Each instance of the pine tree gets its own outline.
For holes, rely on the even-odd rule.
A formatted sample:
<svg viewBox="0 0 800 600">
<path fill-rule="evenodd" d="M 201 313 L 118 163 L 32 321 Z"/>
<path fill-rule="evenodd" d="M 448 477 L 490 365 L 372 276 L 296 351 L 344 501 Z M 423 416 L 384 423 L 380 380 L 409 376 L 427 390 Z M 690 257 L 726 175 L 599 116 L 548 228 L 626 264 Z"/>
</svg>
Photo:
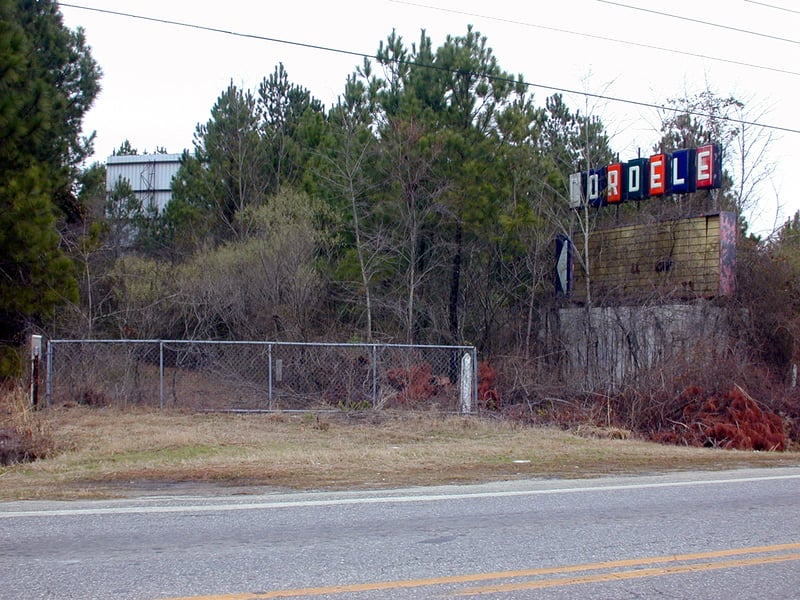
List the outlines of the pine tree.
<svg viewBox="0 0 800 600">
<path fill-rule="evenodd" d="M 13 347 L 19 344 L 27 328 L 42 322 L 63 300 L 77 300 L 77 287 L 71 262 L 62 251 L 56 224 L 57 215 L 66 220 L 80 219 L 81 209 L 73 191 L 79 164 L 91 152 L 91 140 L 81 136 L 82 119 L 99 90 L 100 70 L 92 59 L 81 30 L 73 32 L 65 28 L 56 3 L 48 0 L 0 0 L 0 346 L 0 377 L 14 373 Z"/>
</svg>

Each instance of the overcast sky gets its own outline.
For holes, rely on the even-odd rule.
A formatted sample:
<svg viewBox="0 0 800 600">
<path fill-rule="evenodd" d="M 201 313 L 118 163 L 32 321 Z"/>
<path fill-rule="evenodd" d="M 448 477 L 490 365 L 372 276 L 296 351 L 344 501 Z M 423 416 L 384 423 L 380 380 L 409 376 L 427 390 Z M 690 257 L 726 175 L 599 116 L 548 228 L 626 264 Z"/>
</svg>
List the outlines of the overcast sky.
<svg viewBox="0 0 800 600">
<path fill-rule="evenodd" d="M 748 103 L 750 119 L 773 127 L 752 132 L 773 135 L 769 159 L 778 169 L 761 190 L 762 201 L 748 217 L 756 231 L 766 230 L 800 208 L 800 195 L 794 189 L 792 171 L 800 160 L 800 119 L 797 114 L 796 91 L 800 86 L 800 6 L 790 0 L 720 0 L 659 2 L 640 0 L 561 0 L 540 2 L 448 0 L 335 0 L 321 1 L 186 0 L 74 0 L 60 5 L 67 27 L 83 26 L 93 55 L 103 70 L 102 92 L 85 120 L 85 130 L 97 134 L 94 160 L 103 161 L 126 139 L 142 153 L 164 146 L 170 153 L 191 149 L 196 125 L 207 122 L 212 105 L 230 82 L 253 91 L 282 61 L 292 83 L 304 86 L 328 108 L 342 91 L 346 78 L 362 61 L 358 54 L 371 55 L 394 28 L 410 47 L 425 29 L 437 48 L 448 35 L 463 35 L 470 24 L 486 37 L 502 69 L 526 78 L 537 102 L 560 90 L 570 106 L 599 116 L 612 136 L 612 146 L 623 161 L 648 153 L 658 137 L 659 113 L 643 104 L 663 104 L 667 99 L 709 89 L 721 96 L 732 95 Z M 224 33 L 72 7 L 87 7 L 232 32 Z"/>
</svg>

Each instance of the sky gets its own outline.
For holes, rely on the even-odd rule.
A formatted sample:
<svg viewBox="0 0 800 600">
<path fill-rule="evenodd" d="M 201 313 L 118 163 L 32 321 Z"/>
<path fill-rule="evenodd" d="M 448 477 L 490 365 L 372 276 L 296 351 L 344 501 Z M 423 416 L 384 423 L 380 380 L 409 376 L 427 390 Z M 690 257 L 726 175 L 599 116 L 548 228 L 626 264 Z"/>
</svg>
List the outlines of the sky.
<svg viewBox="0 0 800 600">
<path fill-rule="evenodd" d="M 103 70 L 102 91 L 84 121 L 84 133 L 96 132 L 94 161 L 102 162 L 127 139 L 141 153 L 163 148 L 175 154 L 192 147 L 197 125 L 207 123 L 213 104 L 230 83 L 252 91 L 282 63 L 291 82 L 306 88 L 329 108 L 343 91 L 346 79 L 395 30 L 410 48 L 424 29 L 436 49 L 449 36 L 464 35 L 469 25 L 486 37 L 502 69 L 525 79 L 538 106 L 552 93 L 561 93 L 569 107 L 600 117 L 611 137 L 611 145 L 623 161 L 649 154 L 657 139 L 662 112 L 653 106 L 708 89 L 721 97 L 733 96 L 746 103 L 747 141 L 769 141 L 762 165 L 772 165 L 773 173 L 758 187 L 758 200 L 746 214 L 752 231 L 765 235 L 800 208 L 800 195 L 794 189 L 793 165 L 800 164 L 800 124 L 794 95 L 800 84 L 800 6 L 790 0 L 670 0 L 562 0 L 541 2 L 450 0 L 282 0 L 278 2 L 263 0 L 72 0 L 60 4 L 66 27 L 83 27 L 94 58 Z"/>
</svg>

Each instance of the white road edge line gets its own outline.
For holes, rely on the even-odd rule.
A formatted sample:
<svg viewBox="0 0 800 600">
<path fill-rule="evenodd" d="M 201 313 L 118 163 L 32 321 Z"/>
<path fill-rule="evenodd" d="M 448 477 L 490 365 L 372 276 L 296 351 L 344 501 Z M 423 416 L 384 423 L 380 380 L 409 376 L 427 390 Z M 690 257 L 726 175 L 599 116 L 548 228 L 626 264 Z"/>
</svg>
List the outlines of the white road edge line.
<svg viewBox="0 0 800 600">
<path fill-rule="evenodd" d="M 143 514 L 219 512 L 346 505 L 449 501 L 456 500 L 482 498 L 495 498 L 630 490 L 714 485 L 800 479 L 800 474 L 782 475 L 720 479 L 679 481 L 554 488 L 550 489 L 494 491 L 444 494 L 364 497 L 329 499 L 295 500 L 265 502 L 179 505 L 169 506 L 128 506 L 62 509 L 49 509 L 0 512 L 0 519 L 63 516 L 85 516 Z"/>
</svg>

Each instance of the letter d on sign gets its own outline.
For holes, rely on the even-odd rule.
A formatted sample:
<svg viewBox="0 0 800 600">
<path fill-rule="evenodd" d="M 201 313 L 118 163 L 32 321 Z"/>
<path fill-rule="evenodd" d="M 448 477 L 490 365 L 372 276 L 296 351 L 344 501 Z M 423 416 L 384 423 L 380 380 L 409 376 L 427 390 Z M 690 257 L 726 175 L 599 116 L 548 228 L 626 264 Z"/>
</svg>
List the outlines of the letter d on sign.
<svg viewBox="0 0 800 600">
<path fill-rule="evenodd" d="M 630 200 L 641 200 L 646 198 L 648 194 L 649 180 L 649 160 L 645 158 L 639 158 L 628 161 L 626 188 L 626 197 Z"/>
</svg>

